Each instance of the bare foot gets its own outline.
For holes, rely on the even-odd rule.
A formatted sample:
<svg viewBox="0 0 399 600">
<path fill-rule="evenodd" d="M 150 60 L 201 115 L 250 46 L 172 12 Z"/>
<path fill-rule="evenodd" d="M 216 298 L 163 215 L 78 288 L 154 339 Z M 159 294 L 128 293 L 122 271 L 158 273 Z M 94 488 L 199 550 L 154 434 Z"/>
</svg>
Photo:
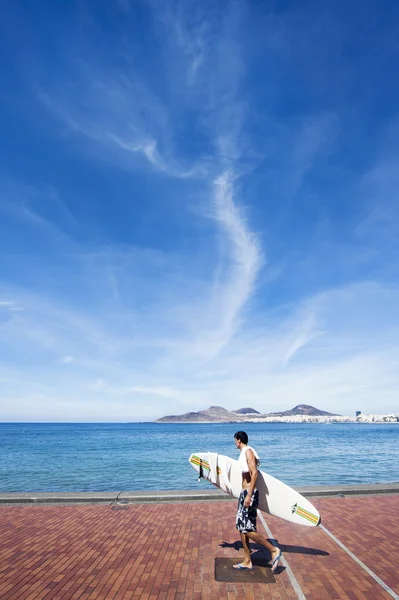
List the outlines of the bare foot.
<svg viewBox="0 0 399 600">
<path fill-rule="evenodd" d="M 278 548 L 276 548 L 276 550 L 271 553 L 272 555 L 272 559 L 270 562 L 272 572 L 276 571 L 277 568 L 282 555 L 282 551 Z"/>
<path fill-rule="evenodd" d="M 233 564 L 233 569 L 240 570 L 252 570 L 253 568 L 253 567 L 252 563 L 247 563 L 243 562 L 245 563 L 241 563 L 234 565 Z"/>
<path fill-rule="evenodd" d="M 271 553 L 271 559 L 268 564 L 271 565 L 275 559 L 279 556 L 280 551 L 279 548 L 275 547 L 275 548 Z"/>
</svg>

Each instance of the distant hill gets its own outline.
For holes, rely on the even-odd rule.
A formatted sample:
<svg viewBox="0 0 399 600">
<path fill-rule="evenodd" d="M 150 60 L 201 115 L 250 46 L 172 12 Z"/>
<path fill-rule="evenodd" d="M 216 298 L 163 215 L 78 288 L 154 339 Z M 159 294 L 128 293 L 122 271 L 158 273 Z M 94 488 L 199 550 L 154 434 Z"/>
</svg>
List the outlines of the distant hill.
<svg viewBox="0 0 399 600">
<path fill-rule="evenodd" d="M 254 409 L 249 407 L 245 407 L 247 408 L 243 408 L 232 411 L 233 412 L 236 414 L 240 414 L 244 415 L 253 414 L 259 415 L 262 413 L 260 413 Z"/>
<path fill-rule="evenodd" d="M 336 414 L 320 410 L 310 405 L 302 404 L 296 406 L 292 409 L 284 412 L 268 413 L 268 416 L 295 416 L 299 415 L 310 416 L 341 416 Z"/>
<path fill-rule="evenodd" d="M 156 420 L 158 422 L 236 422 L 241 421 L 244 419 L 236 414 L 218 406 L 212 406 L 208 409 L 197 412 L 191 412 L 180 415 L 169 415 Z"/>
<path fill-rule="evenodd" d="M 263 417 L 269 416 L 278 417 L 302 415 L 307 416 L 337 416 L 335 414 L 320 410 L 309 405 L 302 404 L 296 406 L 292 409 L 287 411 L 275 413 L 269 413 L 263 415 L 254 409 L 248 407 L 235 410 L 236 411 L 229 411 L 222 407 L 218 406 L 212 406 L 208 409 L 197 412 L 190 412 L 180 415 L 169 415 L 159 418 L 156 422 L 221 422 L 245 422 L 251 419 L 252 415 Z"/>
</svg>

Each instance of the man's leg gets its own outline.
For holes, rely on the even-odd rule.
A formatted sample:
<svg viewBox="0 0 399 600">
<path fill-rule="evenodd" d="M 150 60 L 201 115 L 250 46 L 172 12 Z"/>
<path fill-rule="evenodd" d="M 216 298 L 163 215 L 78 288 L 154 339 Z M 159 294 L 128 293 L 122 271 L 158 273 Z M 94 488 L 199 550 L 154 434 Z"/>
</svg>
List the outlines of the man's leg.
<svg viewBox="0 0 399 600">
<path fill-rule="evenodd" d="M 252 569 L 252 563 L 250 555 L 250 550 L 248 541 L 248 537 L 246 533 L 240 532 L 241 540 L 243 546 L 244 552 L 244 560 L 240 563 L 237 564 L 232 567 L 236 569 L 243 568 L 248 568 Z"/>
<path fill-rule="evenodd" d="M 245 535 L 249 538 L 259 544 L 262 545 L 270 552 L 272 560 L 274 560 L 279 554 L 279 548 L 273 545 L 265 539 L 262 535 L 257 532 L 249 532 Z"/>
<path fill-rule="evenodd" d="M 252 564 L 250 556 L 250 552 L 248 542 L 247 534 L 242 531 L 245 527 L 244 521 L 245 517 L 247 511 L 244 508 L 243 504 L 244 504 L 245 495 L 242 491 L 239 498 L 236 520 L 236 526 L 240 533 L 241 541 L 243 546 L 244 552 L 244 561 L 233 566 L 233 568 L 237 569 L 244 568 L 252 568 Z"/>
<path fill-rule="evenodd" d="M 269 542 L 260 534 L 256 531 L 257 511 L 258 506 L 259 494 L 258 490 L 255 490 L 252 497 L 252 501 L 247 513 L 248 518 L 251 522 L 253 531 L 247 531 L 247 537 L 252 540 L 264 546 L 268 550 L 271 555 L 271 560 L 272 564 L 276 559 L 275 565 L 271 568 L 275 569 L 278 564 L 278 560 L 276 560 L 281 554 L 280 549 L 276 547 Z"/>
<path fill-rule="evenodd" d="M 252 564 L 250 554 L 250 550 L 248 541 L 248 537 L 246 533 L 241 533 L 241 539 L 244 551 L 244 559 L 243 564 L 246 566 L 252 566 Z"/>
</svg>

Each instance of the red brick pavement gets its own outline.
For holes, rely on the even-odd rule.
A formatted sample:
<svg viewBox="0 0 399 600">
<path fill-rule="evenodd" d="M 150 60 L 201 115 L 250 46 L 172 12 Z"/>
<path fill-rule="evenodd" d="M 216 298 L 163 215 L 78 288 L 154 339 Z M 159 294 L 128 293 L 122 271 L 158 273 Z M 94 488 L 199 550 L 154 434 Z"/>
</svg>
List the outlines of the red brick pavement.
<svg viewBox="0 0 399 600">
<path fill-rule="evenodd" d="M 214 560 L 216 556 L 242 558 L 242 552 L 234 545 L 239 539 L 234 527 L 235 507 L 232 502 L 208 502 L 210 503 L 129 505 L 128 510 L 112 510 L 110 506 L 0 506 L 0 600 L 7 600 L 123 600 L 239 600 L 293 600 L 298 597 L 292 585 L 287 571 L 281 568 L 273 585 L 219 583 L 214 581 Z M 307 600 L 392 598 L 321 529 L 294 526 L 277 518 L 267 517 L 267 523 L 284 551 L 284 555 Z M 370 568 L 394 590 L 399 594 L 399 579 L 395 568 L 399 561 L 399 527 L 396 515 L 399 507 L 399 495 L 343 498 L 317 498 L 314 502 L 321 512 L 324 525 Z"/>
<path fill-rule="evenodd" d="M 363 569 L 320 528 L 295 527 L 284 521 L 268 516 L 267 522 L 274 536 L 278 541 L 289 564 L 306 598 L 312 600 L 347 598 L 354 599 L 393 599 L 390 595 Z M 399 506 L 399 495 L 335 498 L 318 498 L 313 501 L 322 516 L 322 524 L 399 596 L 399 577 L 397 569 L 399 562 L 399 526 L 397 517 Z"/>
</svg>

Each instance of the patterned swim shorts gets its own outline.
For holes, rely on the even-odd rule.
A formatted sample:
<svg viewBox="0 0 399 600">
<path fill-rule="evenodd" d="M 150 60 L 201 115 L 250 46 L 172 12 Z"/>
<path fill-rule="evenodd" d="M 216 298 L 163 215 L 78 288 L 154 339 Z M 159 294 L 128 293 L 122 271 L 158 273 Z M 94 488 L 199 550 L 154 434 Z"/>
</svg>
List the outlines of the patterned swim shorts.
<svg viewBox="0 0 399 600">
<path fill-rule="evenodd" d="M 257 511 L 259 500 L 259 493 L 257 489 L 254 490 L 252 495 L 250 508 L 244 507 L 244 501 L 248 493 L 249 492 L 245 489 L 241 491 L 238 502 L 238 507 L 236 519 L 236 527 L 241 533 L 256 532 L 257 528 L 256 527 Z"/>
</svg>

